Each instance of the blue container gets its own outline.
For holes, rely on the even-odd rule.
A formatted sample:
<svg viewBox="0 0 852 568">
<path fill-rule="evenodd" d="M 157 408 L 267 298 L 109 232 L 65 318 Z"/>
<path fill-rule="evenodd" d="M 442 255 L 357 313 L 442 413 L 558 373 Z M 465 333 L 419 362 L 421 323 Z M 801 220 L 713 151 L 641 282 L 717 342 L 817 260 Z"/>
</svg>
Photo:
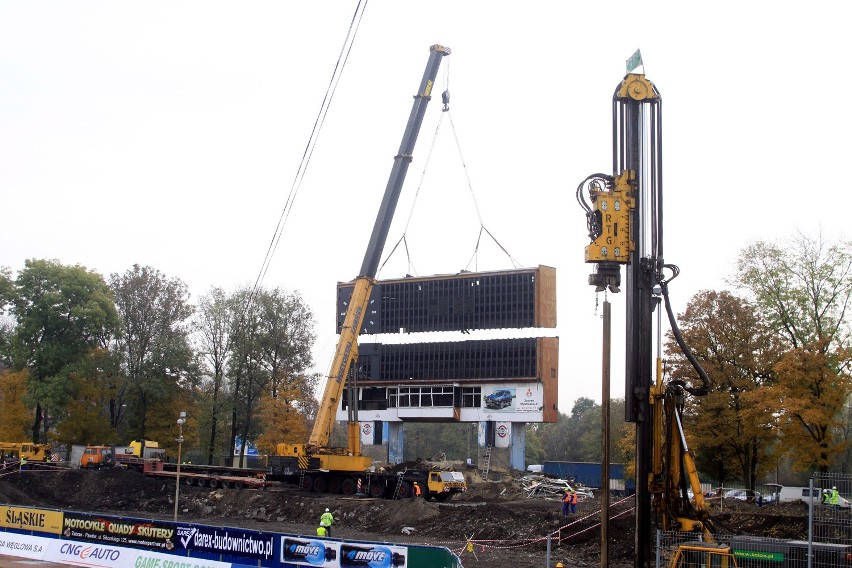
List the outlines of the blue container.
<svg viewBox="0 0 852 568">
<path fill-rule="evenodd" d="M 592 488 L 600 488 L 602 467 L 600 463 L 588 462 L 544 461 L 542 471 L 545 475 L 563 479 Z M 636 487 L 634 478 L 624 479 L 624 464 L 614 463 L 609 465 L 610 479 L 624 481 L 625 488 L 632 491 Z"/>
</svg>

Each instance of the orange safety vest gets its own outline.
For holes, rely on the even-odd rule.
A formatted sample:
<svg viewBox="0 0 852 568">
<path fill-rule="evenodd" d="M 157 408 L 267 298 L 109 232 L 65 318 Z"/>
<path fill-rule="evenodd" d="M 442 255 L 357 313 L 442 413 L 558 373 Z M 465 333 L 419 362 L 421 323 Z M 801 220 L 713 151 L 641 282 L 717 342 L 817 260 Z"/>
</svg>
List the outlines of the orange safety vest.
<svg viewBox="0 0 852 568">
<path fill-rule="evenodd" d="M 570 493 L 570 501 L 568 501 L 572 504 L 576 504 L 577 502 L 577 497 L 576 493 Z"/>
<path fill-rule="evenodd" d="M 415 496 L 420 497 L 421 495 L 421 489 L 419 484 L 415 484 L 417 485 L 414 485 L 414 490 Z"/>
<path fill-rule="evenodd" d="M 570 503 L 571 501 L 571 493 L 567 492 L 566 492 L 564 496 L 562 501 L 566 503 Z"/>
</svg>

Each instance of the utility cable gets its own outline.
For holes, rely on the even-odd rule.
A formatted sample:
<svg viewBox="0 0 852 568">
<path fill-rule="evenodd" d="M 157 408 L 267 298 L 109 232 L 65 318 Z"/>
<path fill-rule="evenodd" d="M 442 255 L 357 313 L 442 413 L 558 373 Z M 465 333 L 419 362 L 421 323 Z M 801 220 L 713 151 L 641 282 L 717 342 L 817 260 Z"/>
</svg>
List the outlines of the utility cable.
<svg viewBox="0 0 852 568">
<path fill-rule="evenodd" d="M 368 0 L 359 0 L 352 18 L 336 62 L 323 99 L 299 165 L 274 232 L 267 249 L 265 257 L 251 292 L 247 300 L 240 318 L 240 323 L 253 303 L 264 280 L 272 259 L 280 241 L 285 226 L 302 183 L 333 98 L 349 57 L 368 2 Z"/>
<path fill-rule="evenodd" d="M 485 226 L 463 155 L 459 139 L 449 108 L 449 70 L 447 69 L 445 76 L 445 89 L 442 95 L 443 109 L 434 133 L 430 147 L 407 219 L 403 229 L 403 234 L 388 254 L 379 268 L 379 272 L 394 254 L 400 243 L 404 243 L 410 273 L 413 266 L 410 256 L 406 237 L 413 215 L 438 138 L 445 113 L 448 118 L 461 162 L 467 184 L 480 226 L 480 229 L 474 251 L 465 268 L 466 271 L 478 254 L 483 230 L 507 256 L 515 269 L 522 265 L 518 262 Z"/>
</svg>

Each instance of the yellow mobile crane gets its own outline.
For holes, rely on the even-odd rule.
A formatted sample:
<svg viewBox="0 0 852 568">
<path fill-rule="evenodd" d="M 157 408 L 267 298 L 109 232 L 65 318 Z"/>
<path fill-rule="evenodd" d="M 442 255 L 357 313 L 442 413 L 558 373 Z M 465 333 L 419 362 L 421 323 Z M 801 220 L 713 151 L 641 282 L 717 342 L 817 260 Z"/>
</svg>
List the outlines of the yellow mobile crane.
<svg viewBox="0 0 852 568">
<path fill-rule="evenodd" d="M 636 450 L 635 567 L 648 567 L 651 562 L 651 523 L 654 517 L 662 530 L 698 531 L 708 541 L 713 541 L 709 513 L 701 490 L 694 457 L 687 447 L 682 425 L 682 408 L 686 394 L 700 396 L 707 393 L 710 381 L 681 336 L 669 301 L 668 284 L 680 272 L 676 266 L 664 263 L 661 120 L 661 97 L 655 86 L 642 74 L 628 73 L 616 88 L 613 99 L 613 175 L 599 173 L 588 176 L 577 188 L 577 198 L 586 213 L 590 243 L 585 250 L 585 261 L 596 266 L 588 281 L 599 291 L 619 292 L 621 288 L 620 266 L 626 265 L 626 380 L 625 403 L 626 420 L 636 424 Z M 674 380 L 664 383 L 660 355 L 662 348 L 661 299 L 664 303 L 672 332 L 681 350 L 697 371 L 701 383 L 698 387 Z M 735 564 L 729 549 L 714 547 L 702 548 L 700 553 L 716 557 L 721 565 Z M 653 312 L 657 309 L 657 359 L 652 362 L 654 327 Z M 674 560 L 689 557 L 692 553 L 684 549 Z M 688 494 L 690 488 L 694 496 L 694 504 Z"/>
<path fill-rule="evenodd" d="M 361 454 L 359 422 L 357 416 L 357 400 L 348 405 L 348 443 L 346 448 L 329 447 L 328 442 L 350 369 L 358 354 L 358 339 L 364 319 L 368 316 L 369 302 L 382 252 L 432 90 L 442 58 L 450 54 L 450 48 L 434 44 L 430 49 L 430 56 L 412 108 L 399 150 L 396 156 L 359 274 L 356 279 L 313 428 L 307 444 L 278 444 L 277 455 L 270 458 L 272 478 L 288 480 L 297 474 L 304 490 L 354 493 L 357 487 L 373 496 L 409 497 L 412 493 L 412 483 L 421 483 L 426 497 L 431 496 L 441 499 L 467 488 L 463 477 L 456 472 L 406 472 L 401 475 L 367 473 L 373 460 Z"/>
</svg>

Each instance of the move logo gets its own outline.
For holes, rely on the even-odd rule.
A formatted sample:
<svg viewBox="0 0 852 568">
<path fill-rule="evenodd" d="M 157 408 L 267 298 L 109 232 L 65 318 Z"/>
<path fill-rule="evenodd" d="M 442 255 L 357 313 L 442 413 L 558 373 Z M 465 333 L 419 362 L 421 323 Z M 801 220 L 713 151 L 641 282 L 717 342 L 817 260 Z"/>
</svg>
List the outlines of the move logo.
<svg viewBox="0 0 852 568">
<path fill-rule="evenodd" d="M 82 560 L 89 559 L 108 560 L 114 562 L 118 561 L 121 555 L 120 549 L 88 545 L 84 545 L 73 543 L 64 543 L 59 550 L 61 555 L 76 557 Z"/>
<path fill-rule="evenodd" d="M 360 550 L 351 550 L 345 557 L 350 561 L 356 561 L 366 563 L 383 563 L 388 556 L 388 553 L 380 550 L 370 550 L 366 551 Z"/>
</svg>

